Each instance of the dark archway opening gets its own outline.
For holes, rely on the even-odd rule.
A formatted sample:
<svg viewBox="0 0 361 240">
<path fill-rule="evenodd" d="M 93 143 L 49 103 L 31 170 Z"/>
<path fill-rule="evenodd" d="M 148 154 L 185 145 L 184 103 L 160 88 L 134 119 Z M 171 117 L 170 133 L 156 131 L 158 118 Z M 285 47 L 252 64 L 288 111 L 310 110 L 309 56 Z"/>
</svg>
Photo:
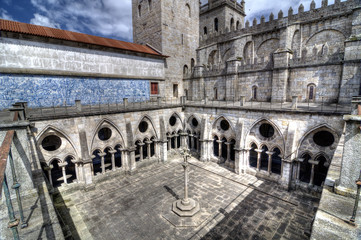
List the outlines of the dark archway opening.
<svg viewBox="0 0 361 240">
<path fill-rule="evenodd" d="M 311 171 L 312 167 L 310 163 L 308 162 L 311 158 L 310 155 L 306 154 L 301 157 L 304 158 L 303 162 L 300 163 L 300 171 L 299 180 L 303 182 L 308 183 L 310 182 L 311 175 Z"/>
<path fill-rule="evenodd" d="M 260 162 L 260 169 L 263 170 L 268 171 L 268 154 L 266 152 L 268 151 L 268 147 L 267 146 L 263 146 L 262 149 L 261 157 Z"/>
<path fill-rule="evenodd" d="M 249 163 L 250 167 L 252 167 L 256 168 L 257 166 L 257 157 L 258 155 L 256 151 L 254 150 L 257 149 L 257 145 L 253 143 L 251 146 L 251 148 L 249 154 Z"/>
<path fill-rule="evenodd" d="M 314 168 L 314 185 L 321 186 L 322 186 L 326 178 L 328 170 L 328 163 L 325 157 L 323 156 L 321 156 L 317 158 L 316 161 L 319 162 Z"/>
<path fill-rule="evenodd" d="M 280 149 L 276 148 L 272 151 L 274 152 L 272 156 L 272 159 L 271 172 L 277 174 L 281 174 L 282 160 L 280 156 L 281 152 Z"/>
</svg>

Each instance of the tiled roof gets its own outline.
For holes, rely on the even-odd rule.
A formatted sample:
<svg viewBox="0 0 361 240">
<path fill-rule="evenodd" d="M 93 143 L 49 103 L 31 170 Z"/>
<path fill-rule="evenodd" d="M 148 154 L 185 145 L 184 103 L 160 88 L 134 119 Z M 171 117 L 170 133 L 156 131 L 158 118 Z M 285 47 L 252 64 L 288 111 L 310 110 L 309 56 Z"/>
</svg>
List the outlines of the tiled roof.
<svg viewBox="0 0 361 240">
<path fill-rule="evenodd" d="M 0 19 L 0 31 L 4 31 L 20 33 L 38 36 L 71 41 L 97 45 L 114 48 L 136 52 L 162 56 L 162 55 L 151 48 L 143 45 L 117 40 L 90 35 L 58 29 L 46 27 L 30 24 L 12 21 L 8 20 Z"/>
</svg>

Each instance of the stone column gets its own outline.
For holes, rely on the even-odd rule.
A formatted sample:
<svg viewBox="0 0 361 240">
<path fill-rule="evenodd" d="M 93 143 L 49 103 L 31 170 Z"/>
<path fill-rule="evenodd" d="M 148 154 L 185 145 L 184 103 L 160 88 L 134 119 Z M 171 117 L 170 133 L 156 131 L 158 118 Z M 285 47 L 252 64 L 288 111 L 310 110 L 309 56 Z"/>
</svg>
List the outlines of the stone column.
<svg viewBox="0 0 361 240">
<path fill-rule="evenodd" d="M 177 137 L 180 135 L 176 134 L 173 136 L 175 139 L 175 149 L 179 148 L 178 147 L 178 141 Z"/>
<path fill-rule="evenodd" d="M 104 174 L 105 173 L 105 169 L 104 158 L 106 155 L 106 153 L 98 153 L 98 156 L 102 157 L 101 158 L 101 165 L 102 173 Z"/>
<path fill-rule="evenodd" d="M 161 161 L 166 162 L 167 160 L 167 144 L 169 144 L 169 141 L 160 141 L 159 144 L 159 149 L 160 147 L 159 153 L 160 151 L 160 156 L 159 156 Z"/>
<path fill-rule="evenodd" d="M 80 176 L 78 167 L 79 166 L 79 162 L 77 161 L 73 161 L 75 162 L 71 161 L 75 164 L 75 170 L 76 178 L 76 182 L 78 182 L 79 178 L 79 174 Z"/>
<path fill-rule="evenodd" d="M 229 162 L 230 162 L 230 156 L 231 148 L 230 150 L 231 143 L 227 142 L 225 143 L 227 147 L 227 157 L 226 161 Z"/>
<path fill-rule="evenodd" d="M 193 134 L 189 134 L 189 135 L 191 138 L 191 149 L 194 149 L 194 135 Z"/>
<path fill-rule="evenodd" d="M 188 148 L 187 143 L 186 144 L 188 134 L 184 132 L 182 132 L 180 133 L 181 139 L 181 145 L 182 149 L 183 147 Z"/>
<path fill-rule="evenodd" d="M 138 145 L 140 148 L 139 147 L 140 151 L 139 149 L 140 155 L 140 160 L 141 162 L 144 158 L 143 153 L 143 146 L 146 144 L 142 143 L 138 143 Z"/>
<path fill-rule="evenodd" d="M 169 136 L 167 136 L 168 141 L 167 142 L 168 149 L 171 150 L 171 137 Z"/>
<path fill-rule="evenodd" d="M 197 151 L 200 152 L 200 146 L 199 139 L 197 136 L 196 141 Z"/>
<path fill-rule="evenodd" d="M 243 153 L 245 149 L 242 149 L 234 148 L 235 154 L 235 171 L 238 175 L 239 174 L 242 172 L 243 165 L 242 167 L 243 159 Z"/>
<path fill-rule="evenodd" d="M 307 161 L 311 164 L 312 164 L 311 172 L 310 181 L 309 185 L 312 185 L 313 187 L 314 183 L 314 168 L 316 164 L 317 166 L 319 162 L 317 161 Z"/>
<path fill-rule="evenodd" d="M 255 149 L 255 150 L 257 153 L 257 171 L 260 171 L 260 164 L 261 154 L 263 151 L 264 150 Z"/>
<path fill-rule="evenodd" d="M 154 153 L 156 158 L 159 158 L 160 155 L 159 150 L 159 143 L 161 143 L 157 140 L 153 140 L 154 144 Z"/>
<path fill-rule="evenodd" d="M 249 155 L 251 148 L 245 148 L 244 157 L 244 173 L 249 166 L 250 165 L 249 160 Z"/>
<path fill-rule="evenodd" d="M 115 158 L 114 154 L 118 151 L 114 150 L 110 150 L 109 153 L 111 153 L 111 157 L 112 171 L 115 171 Z"/>
<path fill-rule="evenodd" d="M 217 144 L 218 142 L 219 156 L 218 157 L 220 162 L 221 162 L 222 152 L 222 142 L 224 141 L 220 140 L 216 140 Z"/>
<path fill-rule="evenodd" d="M 268 156 L 268 173 L 271 174 L 272 160 L 272 155 L 276 152 L 268 151 L 266 153 Z"/>
<path fill-rule="evenodd" d="M 129 170 L 129 166 L 128 162 L 126 158 L 125 149 L 121 148 L 118 148 L 118 149 L 121 153 L 121 162 L 122 168 L 126 171 L 128 171 Z"/>
<path fill-rule="evenodd" d="M 65 166 L 66 168 L 67 164 L 68 163 L 61 163 L 57 165 L 62 168 L 63 179 L 65 184 L 67 184 L 67 179 Z"/>
<path fill-rule="evenodd" d="M 136 169 L 135 154 L 136 147 L 132 146 L 133 147 L 130 147 L 126 150 L 128 154 L 129 168 L 130 171 L 132 171 Z"/>
<path fill-rule="evenodd" d="M 148 157 L 146 158 L 150 159 L 151 155 L 150 143 L 151 145 L 152 141 L 147 141 L 145 142 L 147 145 L 147 153 Z"/>
<path fill-rule="evenodd" d="M 296 181 L 299 182 L 300 174 L 301 163 L 303 163 L 305 159 L 306 158 L 298 158 L 296 159 L 297 163 L 298 167 L 297 166 Z"/>
</svg>

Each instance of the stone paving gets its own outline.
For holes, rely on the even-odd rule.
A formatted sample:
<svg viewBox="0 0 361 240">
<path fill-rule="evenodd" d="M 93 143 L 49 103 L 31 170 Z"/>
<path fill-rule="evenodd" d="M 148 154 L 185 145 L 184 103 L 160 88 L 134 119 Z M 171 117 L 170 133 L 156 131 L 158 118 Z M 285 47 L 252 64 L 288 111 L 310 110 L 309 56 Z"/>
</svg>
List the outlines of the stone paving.
<svg viewBox="0 0 361 240">
<path fill-rule="evenodd" d="M 55 199 L 55 205 L 58 209 L 63 219 L 68 225 L 73 234 L 74 239 L 273 239 L 308 239 L 311 229 L 311 223 L 318 205 L 319 197 L 305 194 L 301 192 L 288 192 L 279 188 L 277 184 L 265 181 L 249 175 L 237 175 L 214 163 L 204 163 L 191 159 L 191 165 L 189 191 L 191 197 L 199 201 L 202 209 L 209 213 L 209 217 L 205 219 L 199 227 L 175 227 L 165 219 L 164 215 L 170 211 L 172 202 L 183 196 L 183 169 L 178 161 L 169 162 L 165 164 L 159 163 L 140 169 L 132 175 L 121 175 L 96 185 L 94 190 L 58 194 Z"/>
</svg>

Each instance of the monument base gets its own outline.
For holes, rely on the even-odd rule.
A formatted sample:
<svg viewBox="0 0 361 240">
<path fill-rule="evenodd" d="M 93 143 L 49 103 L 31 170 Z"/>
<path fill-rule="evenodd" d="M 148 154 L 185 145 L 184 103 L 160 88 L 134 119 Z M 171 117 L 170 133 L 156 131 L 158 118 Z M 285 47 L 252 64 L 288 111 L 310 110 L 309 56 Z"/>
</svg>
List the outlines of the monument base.
<svg viewBox="0 0 361 240">
<path fill-rule="evenodd" d="M 189 204 L 185 204 L 180 200 L 174 201 L 171 207 L 168 201 L 164 202 L 163 214 L 161 215 L 170 223 L 176 227 L 197 227 L 203 224 L 208 221 L 208 218 L 212 215 L 203 208 L 201 210 L 199 202 L 189 199 Z"/>
<path fill-rule="evenodd" d="M 189 217 L 194 216 L 198 211 L 199 213 L 200 207 L 199 202 L 189 198 L 187 203 L 182 199 L 181 201 L 181 199 L 174 202 L 173 201 L 172 210 L 174 212 L 181 217 Z"/>
</svg>

